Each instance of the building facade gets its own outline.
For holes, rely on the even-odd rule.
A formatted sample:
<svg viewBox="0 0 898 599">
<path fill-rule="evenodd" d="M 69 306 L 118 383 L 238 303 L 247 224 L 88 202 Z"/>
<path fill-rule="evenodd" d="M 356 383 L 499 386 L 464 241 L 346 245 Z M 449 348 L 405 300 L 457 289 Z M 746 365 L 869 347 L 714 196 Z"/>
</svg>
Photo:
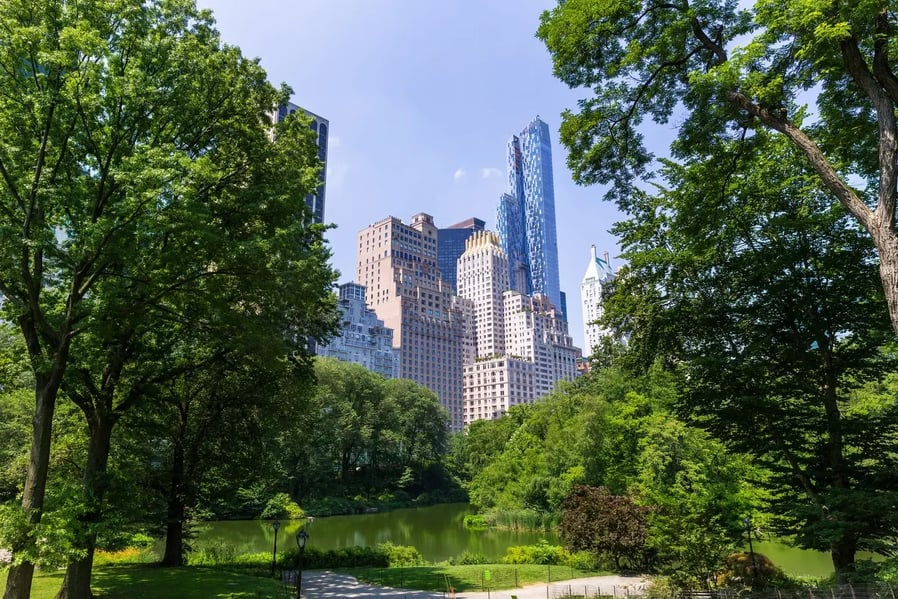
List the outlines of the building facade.
<svg viewBox="0 0 898 599">
<path fill-rule="evenodd" d="M 504 293 L 509 289 L 507 259 L 499 244 L 498 236 L 489 230 L 473 234 L 467 241 L 467 248 L 458 260 L 458 295 L 473 302 L 475 358 L 488 358 L 503 355 L 505 351 Z"/>
<path fill-rule="evenodd" d="M 598 257 L 595 245 L 591 245 L 590 256 L 580 288 L 584 329 L 584 353 L 588 356 L 592 355 L 593 349 L 599 344 L 601 339 L 608 335 L 608 331 L 595 323 L 603 314 L 602 300 L 604 287 L 614 278 L 614 273 L 610 266 L 607 252 L 603 259 Z"/>
<path fill-rule="evenodd" d="M 399 353 L 393 346 L 393 330 L 385 326 L 383 321 L 377 318 L 375 312 L 367 308 L 365 287 L 356 283 L 347 283 L 340 286 L 339 293 L 338 308 L 341 314 L 340 333 L 326 345 L 318 345 L 317 355 L 333 357 L 344 361 L 356 363 L 387 378 L 398 378 L 400 374 L 400 364 Z"/>
<path fill-rule="evenodd" d="M 571 381 L 578 375 L 576 363 L 581 354 L 580 349 L 574 345 L 568 330 L 567 323 L 559 309 L 554 306 L 548 297 L 540 295 L 531 297 L 514 291 L 505 292 L 506 350 L 508 355 L 534 364 L 534 378 L 535 392 L 537 399 L 551 392 L 559 380 Z"/>
<path fill-rule="evenodd" d="M 478 232 L 470 238 L 457 266 L 459 295 L 473 306 L 474 337 L 476 349 L 473 360 L 466 361 L 464 369 L 464 424 L 469 424 L 475 420 L 497 418 L 515 405 L 532 402 L 551 391 L 559 380 L 572 380 L 576 375 L 576 359 L 580 353 L 567 333 L 567 325 L 560 313 L 545 296 L 534 297 L 509 289 L 508 259 L 495 232 Z"/>
<path fill-rule="evenodd" d="M 444 281 L 449 282 L 456 291 L 458 290 L 457 281 L 457 261 L 464 251 L 466 240 L 476 232 L 485 231 L 485 221 L 473 217 L 445 228 L 438 229 L 438 265 Z"/>
<path fill-rule="evenodd" d="M 311 119 L 310 128 L 315 134 L 318 151 L 318 157 L 322 164 L 321 170 L 319 174 L 320 184 L 316 191 L 306 197 L 306 202 L 312 214 L 315 223 L 324 223 L 328 143 L 329 121 L 294 104 L 288 102 L 287 104 L 279 107 L 276 112 L 276 121 L 280 122 L 289 115 L 300 111 Z"/>
<path fill-rule="evenodd" d="M 560 311 L 565 307 L 561 295 L 558 255 L 551 145 L 548 125 L 537 116 L 520 134 L 511 137 L 507 146 L 507 166 L 509 191 L 501 197 L 497 214 L 497 222 L 502 245 L 510 260 L 510 278 L 514 289 L 525 294 L 546 296 Z M 525 267 L 529 273 L 529 285 L 523 285 L 517 271 Z M 523 251 L 526 255 L 526 260 L 519 260 L 518 255 Z M 519 211 L 523 213 L 523 232 L 521 225 Z"/>
<path fill-rule="evenodd" d="M 471 351 L 472 330 L 466 320 L 471 313 L 471 303 L 455 296 L 453 287 L 442 279 L 438 265 L 438 231 L 431 216 L 423 213 L 414 216 L 409 226 L 393 216 L 383 219 L 360 231 L 358 235 L 356 280 L 367 288 L 367 304 L 387 326 L 394 330 L 393 345 L 400 353 L 400 375 L 432 389 L 450 413 L 452 429 L 459 430 L 463 424 L 463 364 L 465 353 Z"/>
</svg>

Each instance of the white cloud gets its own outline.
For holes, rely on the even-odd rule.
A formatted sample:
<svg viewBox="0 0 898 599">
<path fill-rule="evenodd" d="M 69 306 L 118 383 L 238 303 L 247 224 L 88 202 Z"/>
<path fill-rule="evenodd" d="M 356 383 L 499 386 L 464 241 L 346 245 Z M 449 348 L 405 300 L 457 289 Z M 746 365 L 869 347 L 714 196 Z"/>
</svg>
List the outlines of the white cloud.
<svg viewBox="0 0 898 599">
<path fill-rule="evenodd" d="M 458 181 L 465 177 L 466 173 L 463 168 L 458 168 L 454 173 L 453 177 L 455 181 Z"/>
<path fill-rule="evenodd" d="M 328 142 L 329 148 L 337 148 L 341 147 L 342 143 L 342 139 L 340 137 L 332 135 L 328 137 Z"/>
<path fill-rule="evenodd" d="M 501 177 L 502 173 L 500 169 L 493 167 L 486 167 L 480 169 L 481 179 L 488 179 L 494 177 Z"/>
</svg>

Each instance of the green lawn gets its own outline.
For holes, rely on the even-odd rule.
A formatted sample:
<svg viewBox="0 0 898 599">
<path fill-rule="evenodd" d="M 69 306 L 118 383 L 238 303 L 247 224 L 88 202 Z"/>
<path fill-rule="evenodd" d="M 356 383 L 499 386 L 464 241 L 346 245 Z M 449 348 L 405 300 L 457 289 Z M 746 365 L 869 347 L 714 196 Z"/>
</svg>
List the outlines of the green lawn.
<svg viewBox="0 0 898 599">
<path fill-rule="evenodd" d="M 552 582 L 574 578 L 607 574 L 607 572 L 587 571 L 561 566 L 492 564 L 488 565 L 426 566 L 402 568 L 370 568 L 340 569 L 340 571 L 372 584 L 395 587 L 436 591 L 446 591 L 448 581 L 458 591 L 473 591 L 510 589 L 542 582 L 547 582 L 551 576 Z"/>
<path fill-rule="evenodd" d="M 203 599 L 207 598 L 226 599 L 285 599 L 291 595 L 280 583 L 270 579 L 242 575 L 215 569 L 192 567 L 176 569 L 142 565 L 109 565 L 95 567 L 92 587 L 98 599 L 132 599 L 138 596 L 142 599 Z M 52 599 L 61 586 L 63 572 L 38 572 L 34 580 L 31 599 Z M 0 571 L 0 585 L 5 586 L 6 571 Z"/>
<path fill-rule="evenodd" d="M 286 589 L 280 582 L 270 579 L 238 574 L 219 569 L 198 567 L 166 568 L 143 564 L 95 565 L 92 587 L 97 599 L 131 599 L 138 596 L 142 599 L 290 599 L 293 589 Z M 339 570 L 363 581 L 378 585 L 445 592 L 449 583 L 458 591 L 472 591 L 509 589 L 549 580 L 553 582 L 578 577 L 600 575 L 604 572 L 586 571 L 560 566 L 518 565 L 494 564 L 493 565 L 427 566 L 403 568 L 360 568 Z M 63 575 L 61 571 L 39 572 L 35 575 L 31 599 L 52 599 L 61 586 Z M 4 569 L 0 574 L 0 588 L 5 587 L 6 573 Z"/>
</svg>

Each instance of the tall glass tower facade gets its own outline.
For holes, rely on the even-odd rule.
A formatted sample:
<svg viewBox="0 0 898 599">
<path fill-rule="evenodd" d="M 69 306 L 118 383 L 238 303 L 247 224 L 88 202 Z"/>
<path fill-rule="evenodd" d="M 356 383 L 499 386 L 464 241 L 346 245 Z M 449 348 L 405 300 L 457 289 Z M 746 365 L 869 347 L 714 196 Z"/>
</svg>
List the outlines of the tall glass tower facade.
<svg viewBox="0 0 898 599">
<path fill-rule="evenodd" d="M 457 280 L 457 262 L 460 256 L 464 253 L 467 240 L 476 232 L 485 231 L 485 221 L 473 217 L 445 228 L 438 229 L 438 264 L 443 280 L 451 283 L 454 290 L 458 291 Z"/>
<path fill-rule="evenodd" d="M 508 256 L 512 288 L 528 294 L 541 294 L 547 296 L 554 306 L 561 311 L 565 307 L 561 297 L 551 148 L 549 126 L 537 116 L 520 134 L 512 137 L 508 142 L 507 163 L 509 192 L 501 197 L 497 213 L 497 225 L 503 248 Z M 519 282 L 523 275 L 528 284 L 525 288 Z M 515 263 L 515 258 L 520 254 L 526 257 Z"/>
</svg>

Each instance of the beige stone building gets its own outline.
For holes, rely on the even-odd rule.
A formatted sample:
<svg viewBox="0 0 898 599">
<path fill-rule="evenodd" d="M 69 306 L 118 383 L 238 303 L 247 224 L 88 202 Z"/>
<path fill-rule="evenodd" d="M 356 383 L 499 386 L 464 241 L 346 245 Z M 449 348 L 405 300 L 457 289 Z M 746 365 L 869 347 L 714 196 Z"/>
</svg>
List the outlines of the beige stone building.
<svg viewBox="0 0 898 599">
<path fill-rule="evenodd" d="M 453 295 L 452 286 L 442 280 L 437 263 L 437 230 L 430 215 L 421 213 L 414 216 L 409 226 L 393 216 L 380 220 L 358 233 L 356 281 L 367 288 L 367 304 L 387 326 L 394 330 L 393 345 L 400 351 L 400 376 L 412 380 L 433 390 L 450 413 L 452 429 L 457 430 L 463 426 L 463 364 L 466 353 L 473 354 L 473 331 L 465 320 L 472 314 L 472 304 Z"/>
</svg>

